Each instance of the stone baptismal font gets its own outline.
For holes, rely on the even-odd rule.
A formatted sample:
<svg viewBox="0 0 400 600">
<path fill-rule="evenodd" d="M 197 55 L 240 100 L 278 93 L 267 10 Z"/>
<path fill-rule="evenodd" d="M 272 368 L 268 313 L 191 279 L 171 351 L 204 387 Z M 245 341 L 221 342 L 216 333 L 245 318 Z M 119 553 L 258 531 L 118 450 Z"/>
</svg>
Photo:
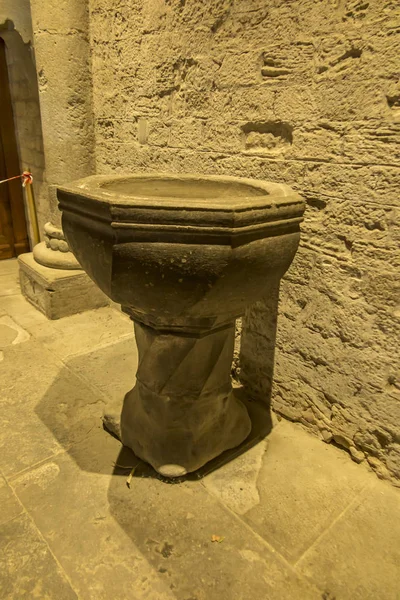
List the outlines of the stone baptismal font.
<svg viewBox="0 0 400 600">
<path fill-rule="evenodd" d="M 285 185 L 232 177 L 140 174 L 123 176 L 92 176 L 59 188 L 57 193 L 63 216 L 63 228 L 68 244 L 84 270 L 111 299 L 119 304 L 134 322 L 139 361 L 135 387 L 125 395 L 121 417 L 121 442 L 165 477 L 177 477 L 196 470 L 225 451 L 241 444 L 250 433 L 251 423 L 246 407 L 232 392 L 230 376 L 233 353 L 235 319 L 243 314 L 246 308 L 270 292 L 289 267 L 298 247 L 304 204 L 299 195 Z"/>
</svg>

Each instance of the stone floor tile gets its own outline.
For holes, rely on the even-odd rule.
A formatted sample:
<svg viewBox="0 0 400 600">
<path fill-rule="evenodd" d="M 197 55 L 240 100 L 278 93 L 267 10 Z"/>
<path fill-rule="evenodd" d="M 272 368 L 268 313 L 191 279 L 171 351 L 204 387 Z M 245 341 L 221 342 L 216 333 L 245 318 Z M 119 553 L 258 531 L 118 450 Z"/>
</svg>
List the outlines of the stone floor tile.
<svg viewBox="0 0 400 600">
<path fill-rule="evenodd" d="M 18 276 L 19 271 L 18 260 L 17 258 L 10 258 L 12 259 L 1 260 L 0 263 L 0 275 L 14 275 Z"/>
<path fill-rule="evenodd" d="M 31 404 L 37 402 L 43 395 L 51 384 L 61 368 L 65 365 L 38 341 L 33 338 L 21 344 L 14 345 L 12 344 L 4 348 L 4 358 L 0 365 L 0 379 L 1 383 L 0 394 L 11 398 L 16 402 L 27 403 Z"/>
<path fill-rule="evenodd" d="M 158 478 L 115 439 L 102 430 L 101 417 L 105 403 L 119 401 L 134 384 L 137 357 L 132 325 L 127 316 L 109 307 L 51 322 L 18 294 L 18 261 L 2 261 L 0 272 L 0 315 L 2 324 L 9 328 L 10 318 L 29 335 L 17 345 L 7 328 L 0 331 L 4 359 L 0 363 L 0 467 L 9 483 L 0 476 L 0 597 L 15 600 L 22 598 L 56 599 L 105 600 L 259 600 L 309 600 L 399 600 L 400 528 L 399 493 L 374 479 L 362 466 L 351 463 L 343 452 L 320 442 L 295 425 L 282 421 L 265 440 L 200 481 L 168 484 Z M 129 487 L 126 482 L 128 472 L 113 464 L 138 465 Z M 210 541 L 214 534 L 224 538 L 220 543 Z"/>
<path fill-rule="evenodd" d="M 0 274 L 0 297 L 13 295 L 20 293 L 20 287 L 19 280 L 18 276 L 12 273 L 8 274 L 4 274 Z"/>
<path fill-rule="evenodd" d="M 107 402 L 120 402 L 122 409 L 122 404 L 125 394 L 132 389 L 135 383 L 135 378 L 138 361 L 137 347 L 133 335 L 126 339 L 119 340 L 105 347 L 89 353 L 84 356 L 71 357 L 68 361 L 68 367 L 101 391 Z"/>
<path fill-rule="evenodd" d="M 26 341 L 30 339 L 30 334 L 17 323 L 8 315 L 0 317 L 0 348 L 2 348 L 12 344 L 15 345 Z"/>
<path fill-rule="evenodd" d="M 4 354 L 3 349 L 11 345 L 16 345 L 28 341 L 30 338 L 30 334 L 24 329 L 8 315 L 3 315 L 5 316 L 0 316 L 0 361 L 4 360 Z"/>
<path fill-rule="evenodd" d="M 1 298 L 15 294 L 20 294 L 19 274 L 18 263 L 17 258 L 12 258 L 14 259 L 9 259 L 0 261 L 0 298 Z"/>
<path fill-rule="evenodd" d="M 77 444 L 72 455 L 64 454 L 20 476 L 13 481 L 13 486 L 35 521 L 61 565 L 68 575 L 81 600 L 126 600 L 131 598 L 137 600 L 176 600 L 167 585 L 111 515 L 108 497 L 108 488 L 115 461 L 120 449 L 120 443 L 107 433 L 103 431 Z"/>
<path fill-rule="evenodd" d="M 354 503 L 299 561 L 297 568 L 329 594 L 328 597 L 340 600 L 399 600 L 400 596 L 400 491 L 394 489 L 382 482 L 377 482 L 376 486 L 363 493 L 361 500 Z"/>
<path fill-rule="evenodd" d="M 257 485 L 257 481 L 262 464 L 268 441 L 266 440 L 260 442 L 255 446 L 240 456 L 208 475 L 203 480 L 203 485 L 213 494 L 217 497 L 228 507 L 239 515 L 244 514 L 260 503 L 260 497 Z"/>
<path fill-rule="evenodd" d="M 74 600 L 78 598 L 36 528 L 26 513 L 16 518 L 0 526 L 0 597 L 4 600 L 36 599 L 41 600 Z"/>
<path fill-rule="evenodd" d="M 0 310 L 12 317 L 17 323 L 31 333 L 30 328 L 41 323 L 48 323 L 49 321 L 46 316 L 29 303 L 23 296 L 19 294 L 0 297 Z"/>
<path fill-rule="evenodd" d="M 17 516 L 23 512 L 23 508 L 21 504 L 10 487 L 2 476 L 0 474 L 0 525 L 1 525 L 13 519 Z"/>
<path fill-rule="evenodd" d="M 141 477 L 140 463 L 128 489 L 126 481 L 129 470 L 116 469 L 117 474 L 111 475 L 113 462 L 134 465 L 138 460 L 126 449 L 121 452 L 119 443 L 103 431 L 76 445 L 69 453 L 53 459 L 52 466 L 43 467 L 20 476 L 13 482 L 16 491 L 81 597 L 90 600 L 136 598 L 189 600 L 228 600 L 320 599 L 320 593 L 295 574 L 287 564 L 239 519 L 227 510 L 197 482 L 169 484 L 154 478 Z M 225 537 L 221 542 L 212 542 L 213 534 Z"/>
<path fill-rule="evenodd" d="M 260 500 L 259 504 L 248 511 L 244 517 L 247 523 L 291 562 L 296 561 L 303 553 L 371 480 L 370 474 L 361 467 L 349 461 L 347 456 L 340 450 L 324 444 L 304 431 L 300 426 L 282 421 L 269 437 L 269 441 L 258 476 L 257 484 Z M 227 506 L 234 509 L 232 502 L 226 497 Z"/>
<path fill-rule="evenodd" d="M 0 468 L 7 477 L 61 450 L 60 445 L 35 413 L 35 406 L 39 403 L 53 383 L 63 366 L 61 362 L 56 360 L 41 344 L 34 340 L 31 340 L 19 345 L 10 345 L 3 350 L 3 359 L 0 363 L 0 405 L 1 417 L 0 440 Z"/>
<path fill-rule="evenodd" d="M 119 341 L 125 337 L 133 339 L 133 326 L 131 320 L 123 313 L 118 311 L 111 307 L 106 307 L 55 320 L 39 324 L 31 329 L 32 334 L 38 339 L 50 350 L 62 359 L 66 359 L 73 355 L 83 355 L 91 352 L 96 348 L 101 348 L 113 342 Z"/>
<path fill-rule="evenodd" d="M 84 437 L 94 429 L 102 427 L 101 420 L 104 402 L 101 395 L 68 369 L 38 342 L 32 341 L 15 346 L 9 346 L 4 349 L 4 359 L 0 364 L 0 379 L 2 386 L 0 394 L 0 405 L 2 425 L 0 432 L 0 468 L 7 478 L 69 447 L 72 443 Z"/>
</svg>

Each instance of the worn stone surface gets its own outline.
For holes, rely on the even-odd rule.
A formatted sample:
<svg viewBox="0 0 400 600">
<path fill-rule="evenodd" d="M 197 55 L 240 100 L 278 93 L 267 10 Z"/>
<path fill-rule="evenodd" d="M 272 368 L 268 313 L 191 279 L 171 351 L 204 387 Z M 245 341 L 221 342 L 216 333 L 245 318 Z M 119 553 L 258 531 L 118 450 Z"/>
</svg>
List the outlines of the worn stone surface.
<svg viewBox="0 0 400 600">
<path fill-rule="evenodd" d="M 77 445 L 71 456 L 65 455 L 47 465 L 39 467 L 16 480 L 14 485 L 49 545 L 81 598 L 89 600 L 106 600 L 111 597 L 117 600 L 123 600 L 133 594 L 139 598 L 171 599 L 175 597 L 163 582 L 159 573 L 149 565 L 136 545 L 116 522 L 111 513 L 108 492 L 113 465 L 118 455 L 120 443 L 102 431 Z M 117 477 L 122 487 L 129 493 L 124 477 Z M 64 496 L 64 503 L 58 501 L 61 492 Z M 66 510 L 69 516 L 65 519 Z"/>
<path fill-rule="evenodd" d="M 18 268 L 16 259 L 3 260 L 1 264 L 2 267 L 0 271 L 0 298 L 2 299 L 7 296 L 11 296 L 16 294 L 20 294 L 20 284 L 18 274 Z"/>
<path fill-rule="evenodd" d="M 4 314 L 8 314 L 17 323 L 27 331 L 30 332 L 31 328 L 46 324 L 46 326 L 49 322 L 46 316 L 38 310 L 20 294 L 14 294 L 16 293 L 5 296 L 0 296 L 0 311 Z"/>
<path fill-rule="evenodd" d="M 44 599 L 77 600 L 78 596 L 71 587 L 67 579 L 49 550 L 48 546 L 32 522 L 28 515 L 24 514 L 0 526 L 0 592 L 3 600 L 36 599 Z"/>
<path fill-rule="evenodd" d="M 331 596 L 345 600 L 372 600 L 379 598 L 394 600 L 398 597 L 400 586 L 400 573 L 399 569 L 400 559 L 400 500 L 398 492 L 380 484 L 373 489 L 368 488 L 321 537 L 300 560 L 297 565 L 298 569 L 321 588 L 329 590 Z M 380 574 L 376 573 L 376 562 L 379 566 Z M 342 561 L 343 552 L 347 561 Z"/>
<path fill-rule="evenodd" d="M 0 470 L 4 470 L 6 481 L 0 478 L 1 563 L 0 574 L 0 596 L 12 600 L 21 598 L 99 600 L 134 598 L 138 600 L 230 600 L 234 598 L 305 600 L 368 598 L 396 599 L 398 584 L 399 492 L 374 477 L 363 464 L 355 465 L 338 449 L 321 443 L 295 424 L 274 420 L 274 428 L 268 439 L 199 481 L 170 484 L 155 478 L 155 474 L 101 427 L 102 410 L 114 387 L 122 394 L 132 386 L 131 378 L 136 358 L 128 346 L 133 346 L 132 325 L 127 316 L 109 307 L 50 322 L 17 294 L 0 297 L 0 315 L 9 317 L 30 334 L 28 341 L 4 347 L 5 359 L 0 365 L 0 404 L 2 423 L 0 430 Z M 8 262 L 0 262 L 0 273 L 11 269 Z M 129 486 L 126 479 L 134 466 L 135 470 Z"/>
<path fill-rule="evenodd" d="M 0 526 L 9 521 L 12 520 L 23 512 L 23 508 L 21 504 L 11 488 L 7 483 L 4 478 L 0 474 L 0 504 L 1 508 L 0 517 Z"/>
<path fill-rule="evenodd" d="M 120 413 L 123 400 L 126 393 L 131 390 L 135 382 L 135 377 L 138 364 L 137 350 L 131 321 L 127 318 L 127 323 L 122 319 L 123 329 L 128 329 L 126 334 L 119 333 L 118 338 L 112 337 L 106 341 L 107 346 L 98 348 L 91 351 L 86 350 L 84 362 L 81 355 L 69 357 L 68 366 L 101 392 L 108 403 L 118 403 Z M 105 320 L 98 322 L 98 329 L 102 329 L 105 324 Z M 110 323 L 110 329 L 115 331 L 116 319 L 113 328 Z M 92 349 L 94 341 L 92 337 Z"/>
<path fill-rule="evenodd" d="M 61 268 L 49 268 L 36 262 L 31 253 L 21 255 L 18 259 L 20 269 L 19 274 L 22 293 L 35 307 L 41 311 L 50 319 L 57 319 L 87 310 L 107 305 L 108 299 L 82 270 L 68 270 Z M 62 255 L 61 251 L 56 253 Z"/>
<path fill-rule="evenodd" d="M 57 468 L 57 475 L 44 476 L 42 467 L 15 480 L 15 488 L 80 595 L 89 599 L 113 598 L 123 600 L 134 590 L 136 597 L 211 600 L 237 598 L 275 599 L 300 597 L 312 600 L 320 598 L 320 593 L 305 582 L 270 548 L 255 534 L 229 512 L 198 483 L 173 485 L 149 478 L 135 477 L 129 490 L 125 482 L 129 470 L 113 469 L 113 462 L 124 463 L 119 457 L 119 443 L 104 432 L 100 432 L 89 440 L 77 445 L 69 456 L 65 455 L 52 462 L 52 469 Z M 212 535 L 225 536 L 223 543 L 212 543 Z M 125 459 L 125 464 L 132 464 L 132 454 Z M 62 516 L 66 510 L 70 516 L 67 522 Z M 65 498 L 62 505 L 58 499 L 61 492 Z M 75 537 L 79 530 L 79 544 Z"/>
<path fill-rule="evenodd" d="M 134 384 L 138 365 L 138 355 L 134 337 L 132 324 L 129 318 L 128 323 L 129 333 L 118 340 L 111 339 L 107 346 L 86 354 L 84 363 L 81 355 L 71 357 L 68 362 L 69 367 L 75 371 L 101 393 L 105 401 L 102 418 L 104 427 L 121 441 L 121 414 L 124 397 L 132 388 Z"/>
<path fill-rule="evenodd" d="M 3 350 L 4 357 L 0 364 L 2 425 L 7 434 L 0 441 L 0 468 L 6 476 L 10 476 L 62 451 L 76 441 L 85 437 L 95 428 L 101 428 L 101 418 L 104 402 L 103 397 L 70 370 L 37 340 L 14 346 L 9 346 Z M 36 371 L 43 374 L 39 383 L 31 374 Z"/>
<path fill-rule="evenodd" d="M 91 351 L 100 350 L 117 342 L 120 343 L 127 339 L 132 340 L 132 324 L 128 316 L 107 307 L 88 312 L 89 317 L 82 313 L 54 321 L 33 325 L 29 329 L 53 354 L 69 364 L 69 361 L 74 361 L 74 357 L 83 356 L 89 354 L 88 371 L 84 375 L 91 384 Z M 84 365 L 81 360 L 78 371 L 81 376 L 84 371 Z M 76 335 L 76 330 L 80 331 L 81 335 Z M 106 385 L 103 379 L 102 387 Z M 102 373 L 107 373 L 107 368 Z M 128 375 L 124 374 L 123 379 Z"/>
<path fill-rule="evenodd" d="M 325 529 L 348 505 L 363 489 L 366 484 L 364 473 L 357 466 L 350 463 L 345 473 L 342 466 L 346 463 L 346 457 L 335 448 L 320 447 L 320 442 L 310 436 L 299 427 L 282 421 L 269 437 L 268 445 L 258 474 L 257 487 L 259 494 L 259 503 L 246 512 L 244 518 L 261 536 L 270 541 L 289 562 L 294 563 Z M 280 522 L 280 528 L 276 527 L 276 522 Z"/>
<path fill-rule="evenodd" d="M 257 483 L 264 455 L 268 447 L 268 441 L 261 441 L 261 442 L 231 462 L 204 478 L 203 482 L 206 488 L 223 502 L 227 506 L 236 513 L 240 515 L 244 515 L 252 508 L 260 503 L 260 495 Z"/>
<path fill-rule="evenodd" d="M 88 36 L 88 11 L 86 2 L 59 2 L 46 6 L 35 0 L 30 0 L 37 72 L 38 76 L 42 126 L 46 163 L 46 176 L 48 184 L 60 184 L 72 178 L 89 174 L 93 167 L 93 127 L 91 107 L 90 70 Z M 55 226 L 60 226 L 60 215 L 53 203 L 51 220 Z M 65 85 L 60 85 L 61 72 Z"/>
<path fill-rule="evenodd" d="M 70 369 L 69 362 L 76 365 L 77 355 L 88 355 L 88 368 L 92 362 L 91 352 L 97 349 L 103 353 L 111 343 L 123 343 L 126 336 L 132 338 L 132 323 L 126 315 L 108 308 L 91 311 L 89 320 L 84 313 L 55 321 L 50 321 L 29 304 L 21 295 L 16 293 L 0 297 L 0 310 L 5 314 L 0 319 L 6 329 L 1 330 L 0 344 L 3 358 L 0 364 L 0 388 L 2 423 L 7 436 L 1 440 L 0 468 L 6 475 L 10 476 L 62 451 L 95 428 L 101 428 L 101 419 L 104 405 L 109 396 L 93 385 L 87 369 L 86 379 L 82 378 L 82 357 L 76 371 Z M 17 260 L 1 262 L 0 277 L 13 279 L 17 277 Z M 38 381 L 31 374 L 36 372 L 41 374 Z M 108 369 L 102 369 L 103 377 Z M 104 379 L 102 385 L 106 387 Z"/>
<path fill-rule="evenodd" d="M 308 548 L 318 541 L 320 536 L 366 488 L 370 489 L 374 481 L 365 479 L 365 471 L 347 461 L 345 456 L 338 450 L 321 445 L 319 441 L 303 431 L 300 426 L 281 421 L 277 424 L 267 440 L 237 459 L 204 478 L 203 482 L 206 488 L 229 508 L 237 514 L 285 557 L 290 563 L 295 564 Z M 394 543 L 394 556 L 400 545 Z"/>
<path fill-rule="evenodd" d="M 398 2 L 390 0 L 323 2 L 300 0 L 292 4 L 276 0 L 247 3 L 225 0 L 209 3 L 153 0 L 129 5 L 121 0 L 117 8 L 102 0 L 90 2 L 90 35 L 92 50 L 93 94 L 96 128 L 96 161 L 98 173 L 154 171 L 239 175 L 287 183 L 306 197 L 307 207 L 301 247 L 281 289 L 280 318 L 277 334 L 276 369 L 273 408 L 284 416 L 301 423 L 327 441 L 334 439 L 358 460 L 367 455 L 380 477 L 398 480 L 400 465 L 399 440 L 398 356 L 397 343 L 399 308 L 396 214 L 398 210 L 400 89 L 399 82 Z M 248 343 L 243 351 L 242 376 L 254 396 L 269 397 L 271 356 L 268 349 L 271 323 L 265 311 L 256 309 L 250 317 Z"/>
<path fill-rule="evenodd" d="M 232 391 L 231 368 L 234 349 L 234 320 L 242 315 L 248 306 L 278 282 L 291 263 L 299 242 L 299 226 L 304 210 L 303 200 L 286 185 L 230 177 L 172 176 L 149 174 L 110 177 L 92 176 L 57 189 L 66 239 L 83 267 L 104 292 L 121 305 L 134 321 L 139 360 L 135 387 L 125 396 L 121 419 L 121 441 L 165 477 L 178 477 L 197 470 L 227 450 L 238 447 L 250 434 L 252 426 L 246 407 Z M 117 433 L 115 410 L 111 410 L 105 426 Z"/>
<path fill-rule="evenodd" d="M 28 332 L 22 329 L 10 316 L 6 315 L 4 316 L 0 316 L 0 361 L 4 359 L 3 349 L 10 345 L 15 345 L 29 340 L 30 336 Z"/>
</svg>

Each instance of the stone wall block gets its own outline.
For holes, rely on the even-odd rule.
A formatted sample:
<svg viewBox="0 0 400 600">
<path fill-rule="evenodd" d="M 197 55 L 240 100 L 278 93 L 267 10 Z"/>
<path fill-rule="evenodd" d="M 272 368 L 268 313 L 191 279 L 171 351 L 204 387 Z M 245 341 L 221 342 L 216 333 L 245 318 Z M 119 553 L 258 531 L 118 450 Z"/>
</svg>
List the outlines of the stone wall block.
<svg viewBox="0 0 400 600">
<path fill-rule="evenodd" d="M 293 85 L 297 83 L 304 85 L 311 82 L 315 71 L 314 56 L 315 52 L 312 38 L 307 39 L 301 38 L 285 44 L 267 45 L 263 47 L 259 59 L 260 77 L 263 82 L 274 87 L 281 85 L 284 86 Z"/>
<path fill-rule="evenodd" d="M 373 165 L 331 164 L 312 162 L 307 162 L 303 184 L 303 189 L 324 195 L 346 198 L 370 204 L 371 202 L 389 206 L 396 207 L 398 198 L 396 191 L 400 182 L 400 173 L 398 168 L 387 165 Z"/>
<path fill-rule="evenodd" d="M 273 109 L 275 98 L 275 93 L 262 84 L 249 88 L 242 87 L 228 90 L 214 89 L 212 82 L 208 91 L 191 87 L 187 81 L 184 89 L 176 92 L 172 108 L 173 114 L 177 116 L 181 113 L 186 116 L 197 117 L 205 119 L 215 118 L 221 120 L 222 115 L 228 121 L 239 121 L 243 123 L 250 121 L 267 121 L 276 120 Z"/>
<path fill-rule="evenodd" d="M 151 119 L 146 119 L 148 126 L 148 134 L 146 143 L 152 145 L 166 147 L 169 145 L 171 136 L 172 126 L 171 122 L 166 122 L 156 119 Z"/>
<path fill-rule="evenodd" d="M 373 81 L 361 77 L 350 80 L 342 79 L 336 80 L 326 79 L 318 82 L 315 91 L 315 101 L 321 118 L 338 121 L 381 120 L 389 117 L 389 111 L 385 96 L 385 86 L 379 82 Z"/>
<path fill-rule="evenodd" d="M 344 160 L 354 163 L 361 162 L 372 164 L 386 164 L 390 158 L 390 164 L 400 166 L 400 125 L 397 123 L 385 123 L 372 125 L 370 124 L 360 123 L 344 131 L 343 148 L 343 154 Z"/>
<path fill-rule="evenodd" d="M 229 17 L 232 5 L 232 0 L 216 0 L 211 3 L 196 2 L 190 3 L 183 3 L 179 0 L 171 0 L 169 3 L 169 9 L 166 13 L 168 31 L 175 28 L 192 30 L 198 27 L 209 31 L 215 34 Z M 154 0 L 152 2 L 145 13 L 152 19 L 158 20 L 159 18 L 157 10 L 154 18 L 152 9 Z"/>
<path fill-rule="evenodd" d="M 32 25 L 35 32 L 44 31 L 42 32 L 71 35 L 79 33 L 85 37 L 88 35 L 86 24 L 88 19 L 88 7 L 86 2 L 71 2 L 68 0 L 58 0 L 57 3 L 41 2 L 35 3 L 34 11 L 32 11 Z"/>
<path fill-rule="evenodd" d="M 215 84 L 219 89 L 230 88 L 245 86 L 247 87 L 259 81 L 258 64 L 260 59 L 258 50 L 250 52 L 226 54 L 222 59 L 220 66 L 215 76 Z"/>
</svg>

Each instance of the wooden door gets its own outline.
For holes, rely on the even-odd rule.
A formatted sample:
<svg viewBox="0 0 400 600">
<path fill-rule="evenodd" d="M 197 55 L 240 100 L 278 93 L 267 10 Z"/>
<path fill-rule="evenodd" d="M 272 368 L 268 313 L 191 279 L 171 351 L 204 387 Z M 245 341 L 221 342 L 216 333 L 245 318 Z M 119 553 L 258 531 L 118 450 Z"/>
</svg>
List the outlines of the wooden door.
<svg viewBox="0 0 400 600">
<path fill-rule="evenodd" d="M 0 259 L 5 259 L 29 251 L 29 245 L 25 215 L 23 193 L 20 178 L 0 185 Z M 18 153 L 8 75 L 8 69 L 6 59 L 6 49 L 4 41 L 0 37 L 0 180 L 20 174 L 20 163 Z"/>
</svg>

